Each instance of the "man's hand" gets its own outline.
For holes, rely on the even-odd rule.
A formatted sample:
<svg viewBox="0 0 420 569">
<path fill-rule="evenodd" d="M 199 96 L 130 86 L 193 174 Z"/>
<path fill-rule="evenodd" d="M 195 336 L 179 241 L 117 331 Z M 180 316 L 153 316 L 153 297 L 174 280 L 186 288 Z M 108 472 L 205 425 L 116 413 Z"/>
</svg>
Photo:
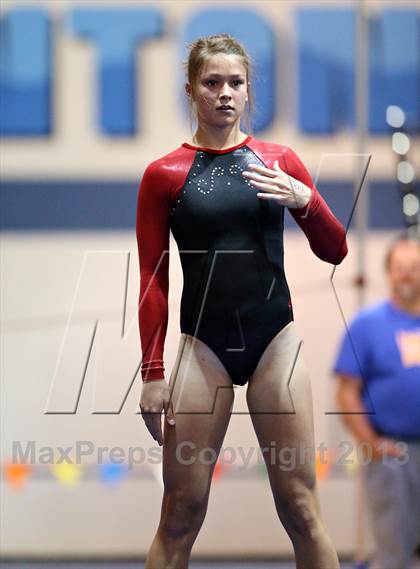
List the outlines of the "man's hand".
<svg viewBox="0 0 420 569">
<path fill-rule="evenodd" d="M 250 181 L 255 187 L 265 191 L 262 193 L 257 193 L 257 197 L 265 199 L 273 199 L 278 201 L 283 205 L 292 209 L 305 207 L 308 203 L 311 197 L 311 189 L 302 182 L 294 178 L 280 168 L 277 159 L 274 163 L 274 169 L 270 169 L 265 167 L 254 164 L 249 164 L 248 167 L 251 171 L 245 170 L 241 174 Z"/>
<path fill-rule="evenodd" d="M 175 419 L 170 396 L 170 391 L 169 386 L 163 378 L 162 380 L 157 380 L 147 381 L 143 383 L 140 405 L 141 413 L 147 427 L 153 438 L 157 441 L 160 446 L 163 445 L 163 440 L 161 418 L 162 411 L 165 411 L 166 419 L 171 426 L 175 426 Z"/>
<path fill-rule="evenodd" d="M 379 461 L 384 460 L 386 456 L 389 456 L 401 459 L 405 457 L 405 452 L 397 445 L 394 440 L 383 437 L 378 437 L 369 443 L 371 450 L 371 455 L 372 461 Z M 370 456 L 370 450 L 365 452 L 369 452 Z"/>
</svg>

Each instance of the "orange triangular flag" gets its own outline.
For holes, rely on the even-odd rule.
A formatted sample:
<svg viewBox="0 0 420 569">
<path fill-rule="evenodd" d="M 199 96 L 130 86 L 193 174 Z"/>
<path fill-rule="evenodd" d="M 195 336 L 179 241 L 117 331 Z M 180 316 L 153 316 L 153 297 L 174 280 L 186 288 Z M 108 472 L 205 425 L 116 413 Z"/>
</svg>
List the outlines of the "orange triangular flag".
<svg viewBox="0 0 420 569">
<path fill-rule="evenodd" d="M 5 477 L 6 481 L 12 486 L 16 488 L 21 488 L 32 470 L 30 465 L 23 463 L 17 463 L 7 462 L 4 467 Z"/>
<path fill-rule="evenodd" d="M 227 469 L 227 465 L 226 464 L 222 464 L 219 459 L 218 459 L 215 465 L 213 472 L 212 480 L 217 481 L 224 475 Z"/>
<path fill-rule="evenodd" d="M 316 453 L 316 460 L 315 464 L 316 470 L 316 475 L 317 479 L 321 480 L 327 477 L 328 474 L 331 467 L 331 454 L 326 448 L 321 455 L 319 448 Z"/>
</svg>

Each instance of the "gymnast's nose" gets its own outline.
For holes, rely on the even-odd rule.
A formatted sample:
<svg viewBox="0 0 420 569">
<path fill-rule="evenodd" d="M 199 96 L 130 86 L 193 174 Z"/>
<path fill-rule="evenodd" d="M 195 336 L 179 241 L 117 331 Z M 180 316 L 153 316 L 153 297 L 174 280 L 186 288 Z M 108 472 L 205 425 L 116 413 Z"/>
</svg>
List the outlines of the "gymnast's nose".
<svg viewBox="0 0 420 569">
<path fill-rule="evenodd" d="M 227 102 L 231 100 L 232 97 L 230 93 L 230 88 L 227 82 L 225 82 L 222 86 L 219 95 L 222 104 L 226 104 Z"/>
</svg>

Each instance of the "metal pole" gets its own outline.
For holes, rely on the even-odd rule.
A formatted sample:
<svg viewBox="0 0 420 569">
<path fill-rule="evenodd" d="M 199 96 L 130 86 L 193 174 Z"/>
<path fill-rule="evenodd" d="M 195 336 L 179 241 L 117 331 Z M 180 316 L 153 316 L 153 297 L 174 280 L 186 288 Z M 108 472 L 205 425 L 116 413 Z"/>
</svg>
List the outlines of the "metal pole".
<svg viewBox="0 0 420 569">
<path fill-rule="evenodd" d="M 355 101 L 356 123 L 356 171 L 354 187 L 354 196 L 357 197 L 367 160 L 366 151 L 366 145 L 368 122 L 368 25 L 365 7 L 365 0 L 357 0 L 356 48 L 356 57 L 355 80 L 356 94 Z M 368 212 L 368 186 L 366 180 L 360 193 L 355 213 L 356 225 L 357 253 L 357 269 L 358 303 L 360 309 L 365 303 L 365 243 Z"/>
<path fill-rule="evenodd" d="M 354 198 L 359 195 L 355 214 L 356 226 L 357 258 L 356 277 L 357 303 L 359 310 L 365 304 L 365 257 L 366 233 L 368 214 L 368 187 L 366 181 L 363 182 L 363 187 L 359 193 L 367 160 L 366 151 L 366 144 L 368 123 L 368 23 L 366 11 L 365 0 L 356 0 L 356 51 L 355 84 L 356 139 L 356 155 L 354 193 Z M 362 467 L 360 467 L 357 474 L 356 517 L 356 544 L 355 561 L 362 564 L 366 559 L 366 512 Z"/>
</svg>

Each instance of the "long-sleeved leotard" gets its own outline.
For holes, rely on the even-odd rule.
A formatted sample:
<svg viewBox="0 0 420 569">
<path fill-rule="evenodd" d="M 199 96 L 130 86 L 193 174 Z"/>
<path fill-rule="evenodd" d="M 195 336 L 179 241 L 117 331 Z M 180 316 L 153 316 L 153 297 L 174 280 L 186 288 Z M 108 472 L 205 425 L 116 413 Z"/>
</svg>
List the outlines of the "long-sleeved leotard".
<svg viewBox="0 0 420 569">
<path fill-rule="evenodd" d="M 142 350 L 142 381 L 164 379 L 163 352 L 168 320 L 168 279 L 170 230 L 177 242 L 184 278 L 180 315 L 180 333 L 187 333 L 203 341 L 216 353 L 235 384 L 244 385 L 250 378 L 270 340 L 293 318 L 291 299 L 284 271 L 283 254 L 284 207 L 278 201 L 261 199 L 256 194 L 260 191 L 240 174 L 252 163 L 272 168 L 276 159 L 281 169 L 311 188 L 311 199 L 304 208 L 289 208 L 290 212 L 305 234 L 312 250 L 321 260 L 338 265 L 348 253 L 345 231 L 317 190 L 307 170 L 295 152 L 287 146 L 261 141 L 249 135 L 242 143 L 224 150 L 207 149 L 184 143 L 177 149 L 150 163 L 143 174 L 138 193 L 136 228 L 140 269 L 139 326 Z"/>
</svg>

